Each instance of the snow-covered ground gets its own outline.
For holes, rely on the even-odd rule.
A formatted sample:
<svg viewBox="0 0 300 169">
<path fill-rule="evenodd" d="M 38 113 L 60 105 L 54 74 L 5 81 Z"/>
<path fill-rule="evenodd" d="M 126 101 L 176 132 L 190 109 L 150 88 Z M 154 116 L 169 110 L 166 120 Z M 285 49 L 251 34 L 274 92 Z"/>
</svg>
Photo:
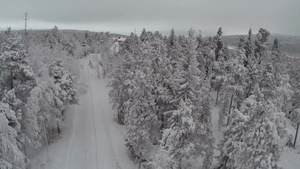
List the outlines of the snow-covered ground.
<svg viewBox="0 0 300 169">
<path fill-rule="evenodd" d="M 45 147 L 31 161 L 31 168 L 36 169 L 115 169 L 117 162 L 124 169 L 132 169 L 136 168 L 125 145 L 124 136 L 126 127 L 116 124 L 115 113 L 110 107 L 108 94 L 109 88 L 106 87 L 107 83 L 107 79 L 99 79 L 98 76 L 97 69 L 91 69 L 89 66 L 89 58 L 80 60 L 82 67 L 80 79 L 79 78 L 80 83 L 87 87 L 85 91 L 81 96 L 79 104 L 71 107 L 68 111 L 66 122 L 67 129 L 64 130 L 60 138 L 55 142 L 49 145 L 49 153 Z"/>
</svg>

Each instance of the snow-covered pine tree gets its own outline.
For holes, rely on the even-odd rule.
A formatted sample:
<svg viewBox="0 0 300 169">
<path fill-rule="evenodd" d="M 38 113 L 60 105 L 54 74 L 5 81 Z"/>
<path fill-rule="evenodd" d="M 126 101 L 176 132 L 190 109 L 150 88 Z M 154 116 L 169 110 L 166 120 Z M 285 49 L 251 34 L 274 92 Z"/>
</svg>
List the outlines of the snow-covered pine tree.
<svg viewBox="0 0 300 169">
<path fill-rule="evenodd" d="M 62 63 L 62 59 L 58 58 L 57 58 L 48 66 L 49 68 L 49 76 L 53 78 L 54 82 L 56 85 L 58 90 L 56 91 L 55 91 L 58 96 L 66 105 L 71 104 L 76 104 L 78 101 L 78 92 L 76 88 L 76 84 L 74 76 L 66 70 L 63 67 Z"/>
<path fill-rule="evenodd" d="M 40 147 L 41 145 L 39 141 L 40 137 L 39 132 L 40 134 L 40 129 L 38 123 L 38 113 L 40 109 L 36 99 L 32 99 L 29 97 L 25 105 L 25 108 L 22 113 L 21 120 L 21 129 L 19 137 L 20 141 L 24 147 L 24 150 L 26 146 L 29 145 L 35 149 L 41 148 Z"/>
<path fill-rule="evenodd" d="M 33 113 L 37 115 L 38 119 L 37 118 L 39 128 L 40 130 L 40 135 L 44 137 L 44 132 L 48 132 L 48 136 L 50 139 L 52 133 L 51 132 L 55 131 L 55 134 L 61 132 L 60 125 L 61 127 L 62 119 L 64 118 L 62 114 L 61 115 L 61 111 L 63 111 L 65 105 L 64 105 L 62 100 L 55 94 L 56 88 L 57 87 L 49 77 L 50 80 L 39 83 L 30 93 L 30 95 L 28 99 L 28 105 L 29 107 L 33 107 L 32 112 Z M 47 130 L 49 131 L 45 131 L 45 129 Z"/>
<path fill-rule="evenodd" d="M 8 29 L 5 34 L 4 42 L 1 47 L 0 64 L 0 74 L 3 80 L 2 80 L 0 85 L 3 91 L 5 90 L 8 91 L 14 88 L 17 98 L 24 102 L 30 91 L 36 84 L 34 73 L 32 69 L 29 65 L 29 61 L 27 57 L 27 53 L 25 45 L 20 37 L 15 35 Z"/>
<path fill-rule="evenodd" d="M 16 97 L 15 93 L 15 89 L 11 89 L 13 90 L 10 90 L 5 93 L 4 94 L 4 98 L 3 96 L 2 102 L 5 103 L 9 104 L 10 108 L 16 112 L 17 113 L 22 111 L 20 110 L 22 105 L 23 104 L 21 100 Z"/>
<path fill-rule="evenodd" d="M 17 120 L 14 111 L 10 109 L 8 104 L 1 102 L 0 103 L 0 168 L 11 169 L 18 169 L 25 168 L 25 158 L 24 154 L 20 151 L 20 146 L 17 140 L 18 138 L 18 133 L 20 129 L 20 125 Z M 15 126 L 12 126 L 11 122 L 15 122 Z"/>
</svg>

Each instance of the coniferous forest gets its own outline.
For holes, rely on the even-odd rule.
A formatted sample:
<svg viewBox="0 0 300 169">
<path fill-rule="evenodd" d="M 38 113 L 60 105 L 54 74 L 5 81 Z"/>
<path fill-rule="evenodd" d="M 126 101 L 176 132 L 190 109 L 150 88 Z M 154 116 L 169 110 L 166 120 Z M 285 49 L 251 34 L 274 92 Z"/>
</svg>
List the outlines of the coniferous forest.
<svg viewBox="0 0 300 169">
<path fill-rule="evenodd" d="M 271 44 L 268 40 L 271 32 L 262 28 L 254 35 L 250 29 L 247 36 L 241 36 L 238 47 L 234 49 L 228 49 L 222 38 L 222 28 L 218 28 L 216 35 L 205 40 L 199 33 L 190 28 L 187 36 L 176 36 L 173 28 L 169 36 L 163 36 L 158 32 L 148 32 L 144 29 L 140 36 L 132 34 L 121 44 L 120 51 L 114 56 L 109 85 L 112 89 L 109 94 L 111 103 L 118 113 L 118 124 L 125 124 L 127 131 L 126 139 L 128 147 L 137 161 L 151 168 L 181 168 L 192 158 L 203 157 L 202 168 L 278 168 L 277 164 L 282 146 L 294 146 L 293 136 L 286 128 L 285 122 L 290 120 L 293 125 L 299 125 L 298 96 L 298 59 L 286 56 L 280 48 L 280 43 L 277 38 Z M 218 143 L 213 136 L 213 125 L 217 125 L 223 137 Z M 217 124 L 212 124 L 212 107 L 219 107 Z"/>
<path fill-rule="evenodd" d="M 103 77 L 107 80 L 107 87 L 109 91 L 109 100 L 116 116 L 116 123 L 125 128 L 125 144 L 138 168 L 161 169 L 179 169 L 197 167 L 208 169 L 259 168 L 264 169 L 286 167 L 278 165 L 282 150 L 287 147 L 295 147 L 297 143 L 295 130 L 300 122 L 300 89 L 299 58 L 286 55 L 280 44 L 280 40 L 269 41 L 270 33 L 267 29 L 260 28 L 257 32 L 248 31 L 247 36 L 240 36 L 238 46 L 232 48 L 224 42 L 222 28 L 217 29 L 214 36 L 204 37 L 197 31 L 191 29 L 184 35 L 177 35 L 173 28 L 168 35 L 144 30 L 140 35 L 132 33 L 123 41 L 118 41 L 118 36 L 108 32 L 62 31 L 55 26 L 52 30 L 24 32 L 14 31 L 9 28 L 0 34 L 0 169 L 17 169 L 30 168 L 30 160 L 33 154 L 58 140 L 67 128 L 65 121 L 70 114 L 66 113 L 72 106 L 79 105 L 80 96 L 85 93 L 86 87 L 78 81 L 81 69 L 80 60 L 88 58 L 92 54 L 101 54 L 100 65 Z M 122 168 L 122 164 L 115 163 L 118 169 Z M 191 164 L 193 159 L 201 164 Z M 287 124 L 293 126 L 294 131 L 287 127 Z M 103 93 L 96 93 L 93 95 L 103 95 Z"/>
</svg>

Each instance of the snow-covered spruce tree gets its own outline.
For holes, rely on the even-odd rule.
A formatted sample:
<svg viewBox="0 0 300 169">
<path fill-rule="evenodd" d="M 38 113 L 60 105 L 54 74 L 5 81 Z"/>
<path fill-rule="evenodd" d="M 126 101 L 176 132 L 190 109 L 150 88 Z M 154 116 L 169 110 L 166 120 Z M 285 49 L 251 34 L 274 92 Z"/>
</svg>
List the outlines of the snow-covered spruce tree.
<svg viewBox="0 0 300 169">
<path fill-rule="evenodd" d="M 128 82 L 130 87 L 129 92 L 130 98 L 125 104 L 126 106 L 125 123 L 127 131 L 127 145 L 131 150 L 135 156 L 140 165 L 144 160 L 148 161 L 150 152 L 152 150 L 153 144 L 157 140 L 159 133 L 159 123 L 157 113 L 157 107 L 155 103 L 155 98 L 152 93 L 153 87 L 151 80 L 151 74 L 147 73 L 150 67 L 145 65 L 141 65 L 140 69 L 136 69 L 133 78 Z"/>
<path fill-rule="evenodd" d="M 217 34 L 218 35 L 214 36 L 213 40 L 215 47 L 215 61 L 217 61 L 220 59 L 218 58 L 225 57 L 227 56 L 224 56 L 222 51 L 224 47 L 224 43 L 222 37 L 223 31 L 222 33 L 222 28 L 220 27 L 217 32 Z"/>
<path fill-rule="evenodd" d="M 199 64 L 198 67 L 201 72 L 206 76 L 206 75 L 208 72 L 207 68 L 206 70 L 206 64 L 211 60 L 207 60 L 207 61 L 206 63 L 206 58 L 205 58 L 203 53 L 204 51 L 204 46 L 205 48 L 203 40 L 201 33 L 201 31 L 199 31 L 199 33 L 196 39 L 197 43 L 197 49 L 196 47 L 197 55 L 197 60 Z M 207 69 L 207 73 L 206 71 Z"/>
<path fill-rule="evenodd" d="M 25 158 L 24 154 L 20 151 L 20 146 L 17 140 L 18 138 L 18 133 L 20 129 L 20 125 L 17 120 L 14 111 L 10 109 L 8 104 L 1 102 L 0 103 L 0 168 L 7 169 L 18 169 L 25 168 Z M 14 126 L 11 124 L 14 123 Z"/>
<path fill-rule="evenodd" d="M 210 85 L 208 80 L 204 81 L 200 90 L 201 94 L 201 98 L 199 104 L 198 111 L 199 109 L 199 115 L 197 116 L 197 120 L 199 127 L 197 134 L 201 143 L 201 149 L 205 152 L 201 155 L 205 157 L 204 158 L 202 168 L 211 168 L 213 160 L 213 152 L 214 148 L 213 143 L 214 145 L 214 139 L 212 135 L 212 131 L 211 114 L 212 114 L 210 105 L 212 100 L 210 94 Z"/>
<path fill-rule="evenodd" d="M 289 61 L 288 72 L 290 79 L 289 83 L 290 81 L 291 88 L 293 92 L 290 103 L 291 105 L 288 111 L 287 117 L 293 122 L 296 127 L 297 124 L 297 128 L 300 124 L 300 85 L 299 81 L 300 77 L 299 68 L 299 59 L 290 59 Z M 296 146 L 296 142 L 294 142 L 294 147 Z M 298 132 L 297 130 L 296 132 Z"/>
<path fill-rule="evenodd" d="M 150 72 L 148 72 L 152 74 L 152 80 L 154 88 L 153 93 L 155 98 L 155 102 L 158 108 L 157 113 L 158 117 L 161 122 L 161 128 L 164 128 L 167 122 L 167 117 L 165 117 L 164 112 L 168 111 L 173 109 L 175 105 L 169 102 L 174 99 L 174 93 L 173 84 L 171 80 L 172 78 L 172 73 L 173 69 L 172 66 L 170 62 L 170 58 L 167 57 L 167 49 L 165 44 L 163 43 L 161 34 L 157 32 L 153 35 L 153 39 L 150 43 L 147 54 L 151 62 Z"/>
<path fill-rule="evenodd" d="M 273 67 L 274 78 L 275 84 L 275 90 L 273 98 L 273 103 L 288 116 L 288 114 L 292 109 L 292 97 L 295 90 L 293 90 L 291 84 L 291 79 L 287 69 L 291 68 L 288 65 L 288 57 L 280 50 L 279 45 L 278 39 L 275 39 L 274 42 L 271 53 L 268 57 L 268 62 L 272 63 Z"/>
<path fill-rule="evenodd" d="M 144 27 L 140 36 L 141 43 L 142 42 L 146 42 L 148 39 L 149 41 L 147 33 L 145 28 Z"/>
<path fill-rule="evenodd" d="M 277 38 L 275 38 L 272 48 L 271 53 L 268 58 L 272 63 L 275 70 L 275 75 L 277 75 L 277 73 L 283 74 L 287 74 L 288 68 L 288 59 L 286 55 L 284 54 L 280 48 L 279 42 Z"/>
<path fill-rule="evenodd" d="M 174 74 L 175 69 L 178 65 L 177 64 L 179 60 L 180 56 L 179 57 L 180 52 L 179 54 L 180 49 L 179 45 L 178 38 L 175 34 L 174 28 L 173 30 L 172 28 L 170 36 L 168 38 L 166 44 L 167 42 L 167 56 L 170 61 L 170 62 L 172 66 L 172 72 L 170 73 Z"/>
<path fill-rule="evenodd" d="M 254 56 L 255 56 L 259 65 L 261 63 L 261 61 L 265 60 L 268 54 L 267 52 L 268 46 L 268 39 L 270 35 L 270 32 L 268 30 L 261 28 L 260 27 L 258 34 L 256 35 L 257 39 L 255 42 Z"/>
<path fill-rule="evenodd" d="M 187 41 L 187 48 L 189 49 L 187 55 L 184 57 L 175 71 L 174 81 L 176 84 L 176 93 L 175 98 L 172 102 L 179 104 L 175 109 L 168 112 L 171 116 L 168 120 L 168 127 L 163 132 L 160 149 L 164 149 L 168 151 L 169 155 L 174 162 L 170 168 L 181 168 L 182 159 L 188 159 L 191 157 L 197 157 L 201 155 L 205 156 L 206 161 L 204 162 L 204 166 L 209 168 L 212 160 L 212 145 L 213 141 L 212 134 L 210 130 L 211 124 L 211 117 L 209 105 L 209 90 L 202 79 L 203 75 L 198 68 L 198 63 L 196 57 L 197 53 L 196 50 L 197 44 L 194 35 L 194 31 L 190 29 Z"/>
<path fill-rule="evenodd" d="M 244 61 L 244 66 L 247 67 L 248 67 L 249 61 L 250 60 L 254 58 L 254 56 L 253 58 L 254 52 L 252 38 L 252 29 L 250 28 L 248 32 L 248 37 L 246 42 L 245 40 L 245 42 L 241 47 L 245 50 L 245 54 L 246 58 Z"/>
<path fill-rule="evenodd" d="M 292 60 L 292 63 L 290 63 L 290 67 L 288 71 L 290 77 L 290 81 L 291 87 L 294 92 L 292 96 L 291 102 L 292 106 L 287 117 L 293 122 L 296 123 L 300 122 L 300 72 L 299 61 L 297 60 Z"/>
<path fill-rule="evenodd" d="M 239 53 L 238 52 L 238 57 L 243 60 L 244 64 L 244 67 L 247 69 L 247 73 L 248 72 L 246 76 L 244 76 L 246 83 L 247 84 L 245 89 L 244 90 L 244 95 L 243 99 L 247 98 L 248 97 L 252 94 L 254 86 L 257 82 L 257 80 L 256 76 L 258 68 L 257 69 L 258 64 L 257 60 L 254 54 L 254 51 L 252 39 L 252 31 L 253 30 L 249 29 L 247 41 L 246 39 L 245 42 L 240 42 Z"/>
<path fill-rule="evenodd" d="M 257 35 L 258 39 L 256 42 L 255 55 L 258 59 L 254 60 L 254 64 L 250 65 L 257 68 L 254 69 L 250 69 L 253 74 L 250 83 L 258 83 L 262 93 L 264 94 L 265 100 L 271 101 L 278 109 L 280 111 L 287 113 L 291 106 L 288 104 L 291 99 L 292 93 L 291 87 L 289 81 L 289 77 L 285 68 L 287 64 L 286 63 L 287 58 L 282 54 L 278 48 L 278 41 L 275 40 L 272 51 L 268 50 L 267 41 L 268 37 L 270 33 L 267 30 L 261 29 Z"/>
<path fill-rule="evenodd" d="M 275 105 L 271 102 L 257 99 L 256 107 L 255 110 L 251 116 L 249 127 L 249 130 L 245 138 L 245 142 L 246 146 L 243 150 L 239 159 L 241 166 L 247 166 L 251 168 L 278 168 L 277 162 L 278 162 L 280 156 L 279 147 L 279 141 L 283 134 L 283 121 L 284 113 L 278 111 Z M 254 92 L 260 92 L 258 90 Z"/>
<path fill-rule="evenodd" d="M 95 43 L 100 43 L 97 49 L 98 49 L 98 52 L 101 53 L 101 60 L 98 61 L 102 63 L 103 76 L 104 78 L 109 77 L 106 75 L 109 75 L 112 71 L 114 66 L 114 59 L 116 59 L 118 58 L 110 54 L 110 48 L 113 44 L 112 38 L 108 38 L 104 33 L 101 33 L 100 36 L 99 40 Z"/>
<path fill-rule="evenodd" d="M 63 37 L 62 33 L 60 31 L 57 26 L 54 26 L 51 31 L 47 33 L 45 39 L 46 39 L 46 43 L 47 43 L 50 49 L 62 49 L 62 45 L 61 44 Z"/>
<path fill-rule="evenodd" d="M 150 166 L 153 168 L 158 169 L 172 169 L 174 164 L 178 163 L 175 158 L 172 157 L 174 156 L 170 156 L 170 154 L 168 150 L 160 148 L 156 154 L 148 164 Z"/>
<path fill-rule="evenodd" d="M 228 49 L 226 48 L 222 38 L 222 28 L 219 28 L 216 36 L 214 36 L 213 41 L 215 57 L 214 61 L 211 65 L 212 72 L 210 76 L 211 83 L 211 87 L 215 90 L 217 91 L 216 105 L 218 103 L 219 93 L 222 87 L 222 84 L 224 80 L 224 76 L 226 71 L 225 68 L 225 63 L 229 58 L 228 53 Z"/>
<path fill-rule="evenodd" d="M 0 86 L 4 93 L 4 90 L 8 91 L 14 88 L 17 98 L 24 102 L 27 96 L 30 91 L 36 84 L 34 76 L 34 73 L 32 69 L 29 65 L 29 61 L 27 57 L 27 53 L 25 45 L 20 37 L 17 36 L 12 33 L 9 28 L 5 33 L 4 41 L 1 46 L 0 65 L 0 75 L 2 79 Z"/>
<path fill-rule="evenodd" d="M 235 57 L 231 57 L 226 64 L 226 70 L 227 70 L 224 76 L 224 82 L 220 94 L 220 101 L 219 122 L 218 120 L 219 127 L 223 127 L 230 119 L 230 114 L 232 111 L 234 107 L 239 108 L 241 104 L 244 100 L 246 98 L 246 94 L 245 92 L 247 88 L 249 79 L 248 70 L 246 66 L 245 68 L 245 61 L 247 61 L 247 57 L 245 56 L 246 50 L 244 49 L 245 43 L 245 41 L 243 37 L 241 37 L 239 47 L 235 55 Z M 248 62 L 247 65 L 249 65 Z"/>
<path fill-rule="evenodd" d="M 21 129 L 19 137 L 19 139 L 20 141 L 26 150 L 25 146 L 29 145 L 35 149 L 41 148 L 40 147 L 41 145 L 39 141 L 40 137 L 39 132 L 40 134 L 40 129 L 38 123 L 38 119 L 39 105 L 35 102 L 38 102 L 34 100 L 29 97 L 25 105 L 25 107 L 22 113 L 21 120 Z"/>
<path fill-rule="evenodd" d="M 109 93 L 110 103 L 112 103 L 114 110 L 115 108 L 118 112 L 118 123 L 120 124 L 124 124 L 125 113 L 126 113 L 125 107 L 124 103 L 129 100 L 129 94 L 128 92 L 130 79 L 132 79 L 134 72 L 135 68 L 138 64 L 137 62 L 141 59 L 136 59 L 135 56 L 141 54 L 142 52 L 140 45 L 140 41 L 136 35 L 132 34 L 131 36 L 127 38 L 122 47 L 122 48 L 119 53 L 115 56 L 112 56 L 115 58 L 112 60 L 113 64 L 112 71 L 109 76 L 109 82 L 108 86 L 112 87 L 112 88 Z"/>
<path fill-rule="evenodd" d="M 198 55 L 197 59 L 199 62 L 199 68 L 203 68 L 203 70 L 205 74 L 205 78 L 207 79 L 211 76 L 213 64 L 214 64 L 215 54 L 212 46 L 212 42 L 210 40 L 206 40 L 203 44 L 202 46 L 198 46 L 197 51 L 198 51 Z M 202 64 L 201 66 L 201 61 L 204 62 Z"/>
<path fill-rule="evenodd" d="M 259 86 L 256 84 L 252 95 L 246 99 L 240 108 L 240 110 L 235 109 L 235 115 L 226 130 L 224 137 L 219 146 L 221 152 L 219 160 L 220 164 L 219 168 L 260 168 L 264 169 L 271 168 L 278 168 L 277 163 L 279 159 L 279 139 L 284 135 L 283 131 L 283 121 L 284 113 L 280 112 L 272 102 L 265 100 L 263 95 L 260 91 Z"/>
<path fill-rule="evenodd" d="M 246 110 L 250 109 L 251 103 L 252 105 L 251 100 L 247 99 L 242 103 L 240 110 L 236 109 L 228 116 L 232 119 L 229 122 L 227 127 L 224 133 L 224 137 L 220 142 L 218 146 L 219 150 L 220 150 L 220 154 L 218 157 L 218 164 L 217 168 L 220 169 L 224 169 L 237 168 L 238 162 L 239 164 L 238 158 L 240 154 L 242 151 L 241 149 L 246 146 L 244 142 L 244 140 L 247 130 L 247 124 L 250 118 L 248 114 L 244 114 Z"/>
<path fill-rule="evenodd" d="M 156 108 L 153 95 L 152 96 L 151 74 L 148 72 L 150 68 L 150 62 L 147 57 L 147 50 L 142 50 L 142 45 L 136 35 L 132 34 L 129 38 L 127 38 L 117 56 L 113 61 L 116 65 L 110 75 L 110 79 L 109 86 L 113 87 L 109 93 L 110 101 L 118 112 L 118 121 L 120 124 L 125 123 L 127 131 L 126 141 L 127 139 L 127 145 L 135 157 L 137 161 L 141 164 L 144 160 L 148 160 L 147 154 L 148 155 L 155 139 L 152 132 L 154 129 L 159 127 L 156 112 Z M 149 43 L 146 41 L 142 43 Z"/>
<path fill-rule="evenodd" d="M 218 158 L 219 158 L 219 162 L 218 167 L 219 169 L 236 168 L 240 167 L 239 161 L 239 157 L 242 152 L 243 152 L 242 149 L 246 146 L 245 142 L 245 138 L 249 129 L 250 118 L 251 114 L 255 111 L 256 105 L 256 100 L 260 99 L 259 100 L 263 99 L 263 96 L 260 92 L 256 94 L 258 96 L 252 95 L 244 100 L 241 104 L 239 108 L 235 109 L 234 109 L 233 113 L 229 115 L 230 121 L 229 119 L 228 124 L 225 131 L 224 132 L 224 137 L 220 142 L 218 146 L 221 152 Z"/>
<path fill-rule="evenodd" d="M 249 70 L 247 67 L 249 64 L 248 57 L 251 57 L 250 52 L 245 48 L 249 48 L 251 47 L 247 47 L 250 42 L 245 42 L 245 44 L 240 47 L 239 48 L 235 56 L 228 62 L 228 66 L 230 75 L 233 78 L 230 78 L 231 80 L 229 84 L 234 87 L 235 90 L 233 100 L 236 105 L 237 108 L 239 108 L 241 104 L 247 96 L 247 91 L 250 79 L 249 74 Z M 252 38 L 247 38 L 250 39 Z"/>
<path fill-rule="evenodd" d="M 167 168 L 181 168 L 182 160 L 184 158 L 189 158 L 195 155 L 199 155 L 200 151 L 195 151 L 198 143 L 195 138 L 196 134 L 196 130 L 195 113 L 193 110 L 195 108 L 189 100 L 185 101 L 186 100 L 181 100 L 177 110 L 173 111 L 171 117 L 168 119 L 169 127 L 163 131 L 161 147 L 160 148 L 168 151 L 168 156 L 172 157 L 168 163 L 172 164 Z"/>
<path fill-rule="evenodd" d="M 112 103 L 112 108 L 117 110 L 118 114 L 117 116 L 118 124 L 124 124 L 125 106 L 124 104 L 129 98 L 127 90 L 127 86 L 125 83 L 125 81 L 128 77 L 126 66 L 124 63 L 122 56 L 120 56 L 119 59 L 115 59 L 114 62 L 117 66 L 116 67 L 110 74 L 110 78 L 108 86 L 110 86 L 112 88 L 109 92 L 110 103 Z"/>
</svg>

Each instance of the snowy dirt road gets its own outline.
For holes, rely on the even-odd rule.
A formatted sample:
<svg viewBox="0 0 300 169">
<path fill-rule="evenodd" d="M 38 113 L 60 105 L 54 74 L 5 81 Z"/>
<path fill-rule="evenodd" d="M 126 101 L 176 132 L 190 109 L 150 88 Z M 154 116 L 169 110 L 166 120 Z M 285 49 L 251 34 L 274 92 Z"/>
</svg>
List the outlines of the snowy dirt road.
<svg viewBox="0 0 300 169">
<path fill-rule="evenodd" d="M 49 146 L 48 158 L 46 149 L 42 150 L 37 157 L 32 160 L 32 168 L 57 169 L 112 169 L 116 168 L 117 160 L 122 169 L 132 169 L 136 168 L 133 162 L 130 158 L 129 152 L 125 146 L 124 135 L 125 133 L 124 126 L 119 126 L 115 121 L 114 111 L 111 108 L 108 95 L 107 80 L 98 78 L 97 69 L 93 69 L 89 67 L 89 59 L 84 59 L 80 61 L 82 68 L 79 82 L 87 87 L 86 91 L 81 95 L 79 105 L 76 105 L 69 110 L 68 115 L 70 115 L 67 122 L 68 128 L 59 140 Z"/>
</svg>

